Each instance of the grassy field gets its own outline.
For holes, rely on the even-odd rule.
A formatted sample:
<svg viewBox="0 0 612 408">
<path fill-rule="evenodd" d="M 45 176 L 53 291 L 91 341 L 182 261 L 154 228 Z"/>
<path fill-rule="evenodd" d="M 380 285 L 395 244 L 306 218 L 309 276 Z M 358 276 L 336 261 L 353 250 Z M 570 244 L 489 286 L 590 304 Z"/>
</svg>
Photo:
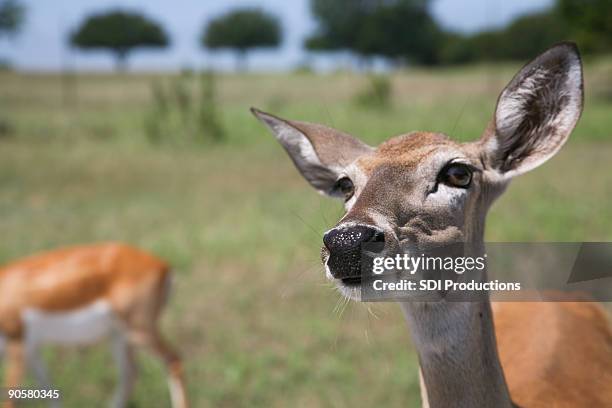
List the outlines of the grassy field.
<svg viewBox="0 0 612 408">
<path fill-rule="evenodd" d="M 368 81 L 361 75 L 342 73 L 325 76 L 289 74 L 279 75 L 221 76 L 218 81 L 219 109 L 228 139 L 221 145 L 155 147 L 147 144 L 142 125 L 150 100 L 150 82 L 158 75 L 81 75 L 75 78 L 73 92 L 64 94 L 60 75 L 0 73 L 0 118 L 9 121 L 12 129 L 0 139 L 0 263 L 38 251 L 74 243 L 121 239 L 153 251 L 176 265 L 177 275 L 173 296 L 163 322 L 164 330 L 186 359 L 190 396 L 196 406 L 418 406 L 417 360 L 398 309 L 391 304 L 345 304 L 324 279 L 318 256 L 322 231 L 331 226 L 342 212 L 339 204 L 318 196 L 307 186 L 271 136 L 247 111 L 251 105 L 291 118 L 322 122 L 363 137 L 374 144 L 392 135 L 416 129 L 442 131 L 463 140 L 478 137 L 491 115 L 497 95 L 518 66 L 496 66 L 393 74 L 393 104 L 386 110 L 355 107 L 354 96 Z M 612 240 L 612 99 L 609 86 L 611 60 L 588 64 L 586 109 L 579 126 L 560 155 L 540 169 L 519 179 L 492 211 L 487 229 L 488 240 L 591 241 Z M 105 406 L 116 379 L 107 346 L 80 350 L 48 350 L 47 355 L 54 380 L 63 393 L 67 407 Z M 139 354 L 141 369 L 132 406 L 143 407 L 167 406 L 168 399 L 162 366 L 144 353 Z"/>
</svg>

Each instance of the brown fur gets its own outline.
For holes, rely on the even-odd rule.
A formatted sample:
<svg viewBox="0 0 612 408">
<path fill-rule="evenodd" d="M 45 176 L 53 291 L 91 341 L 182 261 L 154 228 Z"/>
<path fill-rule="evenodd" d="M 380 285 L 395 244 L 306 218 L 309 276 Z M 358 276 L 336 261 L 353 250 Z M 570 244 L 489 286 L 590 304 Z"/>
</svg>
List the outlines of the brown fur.
<svg viewBox="0 0 612 408">
<path fill-rule="evenodd" d="M 429 132 L 414 132 L 394 137 L 383 143 L 378 147 L 373 155 L 369 156 L 361 157 L 357 162 L 359 166 L 366 174 L 370 174 L 375 169 L 384 164 L 398 165 L 404 168 L 416 167 L 423 159 L 442 146 L 454 146 L 459 147 L 460 145 L 442 134 Z"/>
<path fill-rule="evenodd" d="M 500 358 L 512 399 L 518 406 L 531 408 L 566 407 L 605 407 L 612 402 L 612 332 L 607 314 L 600 305 L 586 302 L 521 302 L 517 303 L 496 303 L 493 307 L 498 349 Z"/>
</svg>

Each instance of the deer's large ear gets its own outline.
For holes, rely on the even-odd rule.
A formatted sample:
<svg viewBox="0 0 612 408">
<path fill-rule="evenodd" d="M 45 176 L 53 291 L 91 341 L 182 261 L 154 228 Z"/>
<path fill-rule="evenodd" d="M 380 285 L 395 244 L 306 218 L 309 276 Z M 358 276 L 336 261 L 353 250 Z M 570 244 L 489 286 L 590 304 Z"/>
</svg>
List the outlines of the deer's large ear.
<svg viewBox="0 0 612 408">
<path fill-rule="evenodd" d="M 336 183 L 343 174 L 345 168 L 355 161 L 358 157 L 370 153 L 373 149 L 359 140 L 349 135 L 322 125 L 303 122 L 285 120 L 253 108 L 252 113 L 263 123 L 268 127 L 287 152 L 297 168 L 310 184 L 321 193 L 333 196 L 341 196 L 340 191 L 335 191 Z"/>
<path fill-rule="evenodd" d="M 582 112 L 583 100 L 583 81 L 581 60 L 576 45 L 572 43 L 561 43 L 549 49 L 522 68 L 502 92 L 498 99 L 494 120 L 481 139 L 484 155 L 489 164 L 505 177 L 511 177 L 528 171 L 538 166 L 556 154 L 566 141 L 574 128 Z"/>
</svg>

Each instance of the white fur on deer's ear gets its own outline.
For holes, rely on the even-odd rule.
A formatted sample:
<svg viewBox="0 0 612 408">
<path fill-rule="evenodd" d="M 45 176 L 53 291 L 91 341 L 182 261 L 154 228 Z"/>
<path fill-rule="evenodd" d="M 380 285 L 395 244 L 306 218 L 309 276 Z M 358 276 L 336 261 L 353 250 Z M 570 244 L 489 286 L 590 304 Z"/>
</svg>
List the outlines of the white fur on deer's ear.
<svg viewBox="0 0 612 408">
<path fill-rule="evenodd" d="M 360 156 L 370 153 L 373 149 L 359 140 L 349 135 L 322 125 L 282 119 L 251 107 L 251 112 L 263 123 L 268 127 L 287 152 L 297 168 L 310 184 L 321 193 L 334 196 L 338 195 L 334 188 L 339 177 L 343 175 L 344 169 L 352 163 Z"/>
<path fill-rule="evenodd" d="M 540 165 L 557 153 L 566 141 L 574 128 L 582 112 L 583 100 L 583 80 L 581 60 L 577 47 L 572 43 L 561 43 L 547 50 L 522 68 L 515 76 L 502 92 L 498 99 L 493 125 L 486 131 L 481 140 L 485 155 L 490 165 L 506 177 L 511 177 L 528 171 Z"/>
</svg>

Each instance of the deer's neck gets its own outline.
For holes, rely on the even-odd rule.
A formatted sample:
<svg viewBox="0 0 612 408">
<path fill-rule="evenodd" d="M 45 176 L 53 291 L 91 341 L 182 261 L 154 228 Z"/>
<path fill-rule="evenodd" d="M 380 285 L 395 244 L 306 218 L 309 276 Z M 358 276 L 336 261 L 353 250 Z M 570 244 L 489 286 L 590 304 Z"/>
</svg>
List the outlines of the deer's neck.
<svg viewBox="0 0 612 408">
<path fill-rule="evenodd" d="M 408 302 L 401 305 L 412 335 L 418 353 L 425 390 L 422 389 L 423 399 L 428 401 L 430 408 L 451 407 L 512 407 L 511 401 L 497 352 L 491 308 L 489 301 L 477 302 L 451 302 L 442 301 L 425 303 Z"/>
<path fill-rule="evenodd" d="M 509 408 L 513 406 L 498 355 L 491 305 L 487 295 L 481 301 L 463 302 L 441 300 L 437 302 L 402 302 L 401 306 L 419 356 L 421 380 L 421 392 L 425 407 L 432 408 L 461 407 L 488 407 Z M 486 253 L 483 241 L 484 221 L 482 217 L 466 235 L 466 242 L 472 242 L 465 249 L 465 253 L 472 256 L 482 256 Z M 485 269 L 476 279 L 486 281 L 487 274 Z"/>
</svg>

